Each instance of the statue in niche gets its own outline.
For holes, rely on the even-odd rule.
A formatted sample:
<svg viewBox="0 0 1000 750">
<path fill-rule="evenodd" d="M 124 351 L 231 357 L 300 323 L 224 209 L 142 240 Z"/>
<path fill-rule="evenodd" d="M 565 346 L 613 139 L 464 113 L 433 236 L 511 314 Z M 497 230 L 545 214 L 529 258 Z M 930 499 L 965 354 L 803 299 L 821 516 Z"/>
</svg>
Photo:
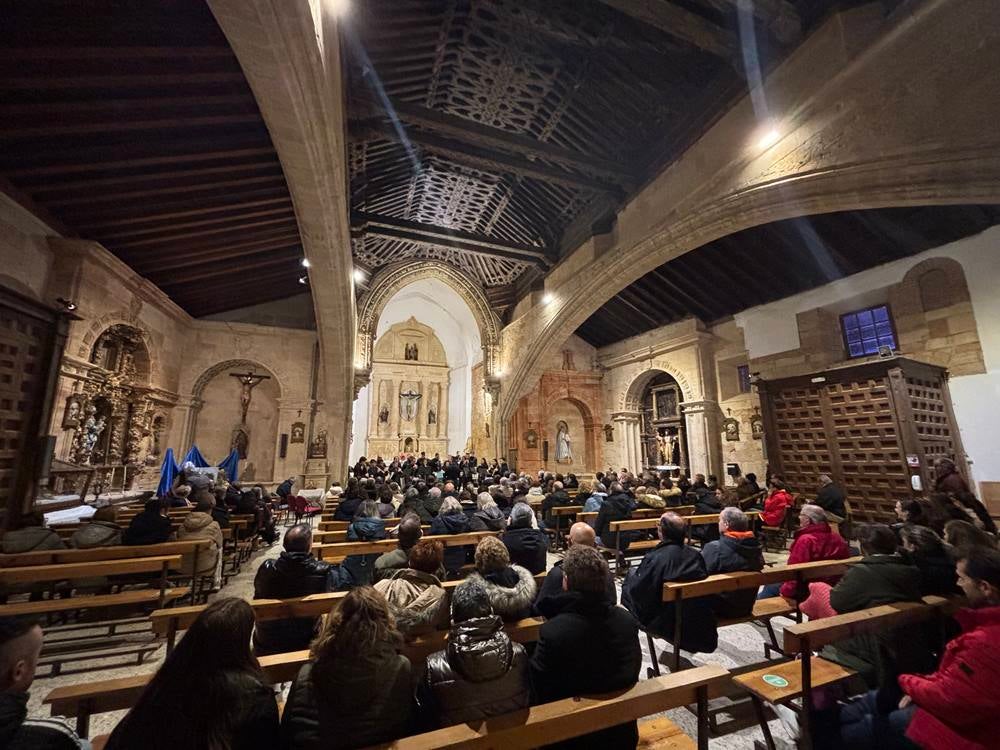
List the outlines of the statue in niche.
<svg viewBox="0 0 1000 750">
<path fill-rule="evenodd" d="M 609 424 L 605 424 L 603 428 L 606 442 L 614 442 L 614 429 L 613 425 Z"/>
<path fill-rule="evenodd" d="M 667 437 L 662 433 L 657 433 L 655 438 L 657 447 L 657 456 L 659 465 L 666 465 L 668 462 L 668 458 L 669 446 Z"/>
<path fill-rule="evenodd" d="M 389 409 L 387 405 L 383 404 L 379 410 L 378 419 L 379 424 L 387 424 L 389 420 Z"/>
<path fill-rule="evenodd" d="M 400 393 L 400 413 L 405 421 L 413 421 L 415 417 L 417 409 L 417 405 L 422 396 L 411 388 L 406 391 Z"/>
<path fill-rule="evenodd" d="M 573 459 L 571 441 L 568 425 L 564 420 L 557 423 L 556 447 L 556 463 L 572 463 Z"/>
<path fill-rule="evenodd" d="M 404 350 L 404 359 L 408 361 L 418 361 L 418 347 L 416 343 L 406 343 Z"/>
<path fill-rule="evenodd" d="M 234 431 L 231 443 L 231 448 L 237 451 L 240 460 L 245 460 L 247 456 L 249 447 L 249 436 L 245 429 L 238 428 Z"/>
<path fill-rule="evenodd" d="M 308 456 L 309 459 L 325 459 L 327 456 L 327 431 L 324 429 L 320 429 L 309 447 Z"/>
<path fill-rule="evenodd" d="M 436 413 L 434 408 L 428 409 L 427 420 L 427 424 L 430 425 L 436 424 Z"/>
<path fill-rule="evenodd" d="M 490 425 L 488 421 L 486 421 L 485 424 L 485 435 L 486 439 L 491 437 L 490 432 Z"/>
<path fill-rule="evenodd" d="M 764 431 L 764 426 L 762 417 L 756 410 L 750 421 L 752 439 L 762 439 Z"/>
<path fill-rule="evenodd" d="M 677 434 L 669 434 L 668 442 L 669 448 L 670 463 L 674 465 L 680 465 L 680 448 Z"/>
<path fill-rule="evenodd" d="M 300 444 L 305 442 L 305 424 L 301 422 L 296 422 L 291 425 L 290 438 L 290 444 Z"/>
<path fill-rule="evenodd" d="M 89 465 L 98 440 L 105 427 L 105 417 L 95 418 L 96 409 L 92 404 L 86 409 L 87 417 L 84 423 L 84 431 L 81 443 L 82 448 L 81 455 L 81 463 Z"/>
</svg>

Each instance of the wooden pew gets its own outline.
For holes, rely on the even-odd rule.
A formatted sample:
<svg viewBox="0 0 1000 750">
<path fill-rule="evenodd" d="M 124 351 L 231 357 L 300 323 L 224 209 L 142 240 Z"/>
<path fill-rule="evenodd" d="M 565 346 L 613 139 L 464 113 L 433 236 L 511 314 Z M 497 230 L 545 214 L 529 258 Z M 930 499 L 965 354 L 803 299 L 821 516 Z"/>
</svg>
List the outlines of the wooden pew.
<svg viewBox="0 0 1000 750">
<path fill-rule="evenodd" d="M 843 681 L 855 675 L 853 671 L 827 659 L 813 655 L 813 650 L 860 634 L 882 631 L 924 621 L 939 616 L 952 605 L 951 600 L 929 595 L 920 602 L 899 602 L 789 626 L 784 629 L 784 651 L 789 654 L 799 654 L 797 660 L 775 665 L 738 675 L 733 678 L 736 683 L 750 693 L 765 739 L 767 750 L 775 750 L 775 744 L 767 723 L 764 702 L 779 704 L 801 698 L 803 707 L 812 706 L 811 697 L 813 689 Z M 801 731 L 800 747 L 811 748 L 812 744 L 809 709 L 798 712 Z M 765 675 L 782 679 L 764 681 Z"/>
<path fill-rule="evenodd" d="M 621 723 L 638 720 L 651 714 L 692 703 L 697 704 L 698 723 L 697 744 L 681 732 L 676 725 L 664 718 L 639 723 L 640 748 L 708 748 L 708 732 L 704 717 L 710 697 L 714 697 L 729 679 L 729 672 L 719 665 L 708 665 L 682 673 L 639 682 L 630 689 L 609 694 L 577 697 L 547 703 L 480 722 L 457 725 L 371 747 L 366 750 L 491 750 L 495 748 L 530 748 L 570 739 Z"/>
<path fill-rule="evenodd" d="M 269 621 L 297 617 L 318 617 L 329 614 L 346 596 L 348 592 L 332 592 L 285 599 L 255 599 L 249 601 L 257 622 Z M 166 638 L 168 652 L 171 651 L 176 641 L 177 633 L 190 627 L 207 605 L 188 606 L 167 608 L 154 611 L 150 617 L 153 632 Z M 449 601 L 454 589 L 461 584 L 461 580 L 442 582 Z M 534 576 L 537 587 L 541 586 L 546 576 L 544 572 Z"/>
<path fill-rule="evenodd" d="M 861 561 L 861 556 L 835 561 L 818 561 L 766 568 L 759 572 L 737 572 L 712 575 L 701 581 L 681 583 L 664 583 L 662 593 L 662 602 L 674 604 L 675 621 L 673 633 L 670 641 L 673 647 L 671 671 L 680 670 L 680 646 L 683 624 L 683 601 L 695 598 L 733 591 L 751 589 L 755 590 L 761 586 L 793 580 L 799 583 L 843 574 L 850 565 Z M 771 639 L 771 644 L 765 644 L 765 654 L 769 659 L 772 650 L 782 653 L 771 625 L 771 618 L 779 616 L 792 616 L 797 620 L 801 619 L 797 602 L 790 602 L 779 596 L 756 601 L 753 616 L 742 620 L 719 621 L 719 627 L 757 619 L 764 619 Z M 653 673 L 658 674 L 659 668 L 652 635 L 647 631 L 647 640 L 650 649 Z"/>
<path fill-rule="evenodd" d="M 647 530 L 655 530 L 659 524 L 659 519 L 663 513 L 669 510 L 677 511 L 690 508 L 693 513 L 694 506 L 682 506 L 678 508 L 654 511 L 656 515 L 641 519 L 633 519 L 611 522 L 608 529 L 612 532 Z M 643 540 L 630 543 L 627 550 L 623 550 L 621 544 L 621 534 L 617 533 L 616 546 L 613 550 L 617 560 L 622 560 L 628 556 L 640 556 L 647 551 L 656 547 L 659 543 L 659 539 Z M 693 526 L 718 524 L 719 514 L 702 514 L 698 515 L 677 513 L 685 517 L 687 523 L 686 540 L 690 545 L 691 537 L 691 530 Z M 760 514 L 756 511 L 750 511 L 745 514 L 751 521 Z"/>
<path fill-rule="evenodd" d="M 52 715 L 76 718 L 77 733 L 84 738 L 89 732 L 89 720 L 93 714 L 126 709 L 132 706 L 152 676 L 148 673 L 124 678 L 96 681 L 52 689 L 44 699 L 44 703 L 50 705 Z M 309 659 L 309 650 L 298 651 L 259 657 L 259 662 L 267 680 L 275 684 L 294 680 L 300 669 Z M 414 662 L 421 662 L 428 655 L 445 647 L 447 631 L 439 631 L 406 644 L 400 649 L 402 653 Z M 533 617 L 504 625 L 505 630 L 514 641 L 523 643 L 536 641 L 542 621 Z"/>
<path fill-rule="evenodd" d="M 657 509 L 640 507 L 632 511 L 631 520 L 659 518 L 665 511 L 673 511 L 683 516 L 688 516 L 694 513 L 694 505 L 685 505 Z M 591 512 L 583 512 L 578 514 L 577 520 L 588 523 L 592 526 L 596 524 L 598 512 L 595 511 Z"/>
<path fill-rule="evenodd" d="M 340 563 L 347 557 L 352 555 L 381 554 L 395 549 L 398 544 L 397 539 L 386 539 L 372 542 L 353 542 L 326 544 L 314 544 L 312 550 L 315 556 L 319 559 L 335 563 Z M 467 546 L 475 546 L 483 538 L 487 536 L 498 536 L 500 532 L 488 531 L 449 535 L 432 535 L 426 536 L 421 540 L 438 540 L 446 547 Z"/>
</svg>

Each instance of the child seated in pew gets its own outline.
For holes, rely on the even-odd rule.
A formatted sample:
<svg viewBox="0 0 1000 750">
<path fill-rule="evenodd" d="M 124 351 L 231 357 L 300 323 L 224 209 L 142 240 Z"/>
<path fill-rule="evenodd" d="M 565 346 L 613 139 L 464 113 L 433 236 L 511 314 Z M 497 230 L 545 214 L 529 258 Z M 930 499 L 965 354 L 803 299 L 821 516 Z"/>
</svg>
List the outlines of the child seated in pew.
<svg viewBox="0 0 1000 750">
<path fill-rule="evenodd" d="M 958 583 L 969 604 L 954 615 L 962 629 L 961 634 L 949 643 L 936 670 L 928 675 L 903 674 L 898 677 L 898 691 L 872 691 L 836 709 L 832 721 L 814 723 L 814 747 L 818 750 L 838 748 L 893 750 L 897 748 L 984 750 L 997 747 L 997 718 L 1000 707 L 1000 656 L 997 649 L 1000 638 L 1000 552 L 979 547 L 968 550 L 957 563 Z"/>
<path fill-rule="evenodd" d="M 266 682 L 250 646 L 255 617 L 250 604 L 238 598 L 224 598 L 215 601 L 202 612 L 148 684 L 135 705 L 113 731 L 104 750 L 177 750 L 181 748 L 229 748 L 233 750 L 271 750 L 279 746 L 279 717 L 273 690 Z"/>
<path fill-rule="evenodd" d="M 37 623 L 11 617 L 2 617 L 0 621 L 0 748 L 7 750 L 90 750 L 90 743 L 77 737 L 74 731 L 60 719 L 27 719 L 28 690 L 34 680 L 36 667 L 43 643 L 42 629 Z"/>
</svg>

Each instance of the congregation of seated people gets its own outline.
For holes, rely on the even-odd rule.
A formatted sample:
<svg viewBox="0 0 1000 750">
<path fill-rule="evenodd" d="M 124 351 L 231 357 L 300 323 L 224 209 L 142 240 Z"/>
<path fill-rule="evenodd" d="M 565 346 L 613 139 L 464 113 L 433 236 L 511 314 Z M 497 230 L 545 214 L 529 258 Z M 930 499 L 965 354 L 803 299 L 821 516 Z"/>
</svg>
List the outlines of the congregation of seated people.
<svg viewBox="0 0 1000 750">
<path fill-rule="evenodd" d="M 723 621 L 751 621 L 757 598 L 784 597 L 813 620 L 898 602 L 918 602 L 927 594 L 955 597 L 961 602 L 945 642 L 921 626 L 840 640 L 821 655 L 855 671 L 867 691 L 854 698 L 839 694 L 811 706 L 816 747 L 991 748 L 990 719 L 1000 705 L 991 690 L 999 673 L 995 645 L 1000 634 L 1000 555 L 990 517 L 966 488 L 948 488 L 948 471 L 928 499 L 903 500 L 896 506 L 897 524 L 857 524 L 851 541 L 843 537 L 846 493 L 827 477 L 818 477 L 813 501 L 798 506 L 780 477 L 770 476 L 763 489 L 750 474 L 724 489 L 714 477 L 608 471 L 591 482 L 547 472 L 529 475 L 505 471 L 499 462 L 434 458 L 360 462 L 347 482 L 328 491 L 351 541 L 394 540 L 383 552 L 351 555 L 337 565 L 315 557 L 311 524 L 297 523 L 285 530 L 280 556 L 262 562 L 253 581 L 255 599 L 282 599 L 339 591 L 344 593 L 326 616 L 255 621 L 254 610 L 243 600 L 221 597 L 202 611 L 107 741 L 106 747 L 361 748 L 452 724 L 477 721 L 562 698 L 627 689 L 640 679 L 640 632 L 668 642 L 674 637 L 677 603 L 663 601 L 664 584 L 704 581 L 711 575 L 765 570 L 762 533 L 742 508 L 758 510 L 767 526 L 795 520 L 787 563 L 846 560 L 861 553 L 841 575 L 685 599 L 679 648 L 692 656 L 717 652 Z M 0 620 L 1 738 L 12 738 L 5 747 L 86 747 L 65 724 L 28 720 L 24 708 L 42 635 L 31 622 Z M 620 597 L 607 559 L 629 543 L 612 526 L 642 508 L 662 511 L 647 552 L 626 566 Z M 170 494 L 192 507 L 178 533 L 215 534 L 211 488 L 181 485 Z M 121 544 L 167 540 L 171 527 L 164 501 L 155 500 L 119 534 Z M 257 657 L 308 650 L 309 657 L 290 686 L 279 718 L 280 689 L 265 679 Z M 637 723 L 628 720 L 557 747 L 637 747 Z M 592 508 L 597 520 L 570 522 L 560 560 L 549 566 L 555 507 Z M 448 631 L 445 649 L 413 661 L 404 654 L 408 643 Z M 517 644 L 503 628 L 531 616 L 544 620 L 533 643 Z M 677 507 L 684 503 L 718 517 L 695 532 Z M 466 546 L 445 546 L 439 537 L 474 531 L 497 532 Z M 40 523 L 18 533 L 38 549 L 54 543 Z M 21 548 L 4 536 L 4 552 Z"/>
</svg>

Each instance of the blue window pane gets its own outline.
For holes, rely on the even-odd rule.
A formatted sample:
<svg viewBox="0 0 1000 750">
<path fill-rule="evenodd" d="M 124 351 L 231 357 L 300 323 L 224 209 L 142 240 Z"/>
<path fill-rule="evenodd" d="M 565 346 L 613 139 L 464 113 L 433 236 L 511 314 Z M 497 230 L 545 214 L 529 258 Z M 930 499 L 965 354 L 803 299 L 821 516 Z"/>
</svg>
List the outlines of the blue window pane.
<svg viewBox="0 0 1000 750">
<path fill-rule="evenodd" d="M 849 357 L 857 357 L 876 354 L 881 346 L 888 346 L 895 350 L 896 343 L 891 320 L 887 306 L 882 305 L 845 314 L 841 318 L 842 329 L 847 348 Z"/>
<path fill-rule="evenodd" d="M 857 313 L 857 317 L 859 324 L 863 326 L 868 326 L 873 324 L 873 318 L 871 310 L 865 310 Z"/>
<path fill-rule="evenodd" d="M 879 306 L 881 307 L 874 308 L 872 312 L 876 321 L 883 322 L 888 322 L 889 320 L 888 309 L 884 306 Z"/>
</svg>

